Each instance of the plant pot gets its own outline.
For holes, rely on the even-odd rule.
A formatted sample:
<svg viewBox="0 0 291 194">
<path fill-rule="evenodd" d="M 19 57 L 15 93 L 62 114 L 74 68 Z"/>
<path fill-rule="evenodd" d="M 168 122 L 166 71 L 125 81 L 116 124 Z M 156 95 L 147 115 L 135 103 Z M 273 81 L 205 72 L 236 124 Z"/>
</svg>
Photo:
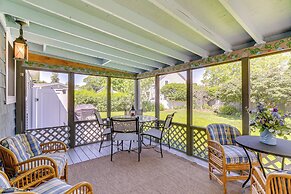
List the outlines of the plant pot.
<svg viewBox="0 0 291 194">
<path fill-rule="evenodd" d="M 270 130 L 266 129 L 264 131 L 260 133 L 260 142 L 261 142 L 268 145 L 276 145 L 277 143 L 276 138 L 274 134 L 268 131 Z"/>
</svg>

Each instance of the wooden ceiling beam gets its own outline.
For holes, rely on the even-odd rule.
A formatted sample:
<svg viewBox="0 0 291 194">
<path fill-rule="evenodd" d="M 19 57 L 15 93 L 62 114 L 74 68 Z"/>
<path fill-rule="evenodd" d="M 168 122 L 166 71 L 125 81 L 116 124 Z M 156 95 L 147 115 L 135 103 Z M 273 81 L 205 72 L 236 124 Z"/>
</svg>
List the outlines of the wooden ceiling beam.
<svg viewBox="0 0 291 194">
<path fill-rule="evenodd" d="M 187 10 L 180 5 L 177 1 L 159 0 L 149 0 L 150 2 L 173 17 L 186 26 L 214 44 L 222 49 L 227 52 L 231 52 L 232 48 L 230 44 L 219 35 L 204 24 L 202 23 L 196 18 Z"/>
<path fill-rule="evenodd" d="M 183 60 L 190 58 L 186 55 L 173 49 L 167 47 L 152 40 L 145 38 L 138 34 L 132 32 L 110 22 L 104 20 L 82 11 L 67 4 L 56 0 L 50 0 L 50 3 L 47 3 L 47 0 L 22 0 L 26 3 L 41 9 L 47 12 L 49 12 L 75 22 L 82 25 L 82 30 L 72 30 L 72 33 L 86 37 L 91 40 L 95 40 L 112 47 L 118 48 L 128 52 L 136 54 L 142 57 L 146 57 L 152 60 L 158 61 L 166 64 L 171 65 L 176 64 L 174 59 Z M 84 26 L 103 32 L 112 37 L 112 38 L 108 38 L 108 36 L 104 36 L 100 41 L 101 34 L 93 33 L 98 35 L 92 36 L 91 37 L 92 31 L 85 31 Z M 122 40 L 128 41 L 126 45 Z M 42 22 L 45 19 L 40 18 Z M 111 39 L 115 37 L 114 41 Z M 131 43 L 134 45 L 128 44 Z M 71 1 L 67 1 L 68 3 Z"/>
<path fill-rule="evenodd" d="M 262 35 L 259 33 L 255 26 L 252 22 L 252 18 L 250 17 L 248 8 L 246 6 L 243 1 L 237 0 L 219 0 L 220 2 L 224 7 L 232 16 L 244 29 L 256 42 L 257 44 L 261 44 L 265 43 L 265 42 Z"/>
<path fill-rule="evenodd" d="M 122 74 L 130 76 L 134 75 L 133 74 L 123 71 L 113 70 L 115 69 L 110 69 L 102 67 L 91 66 L 86 64 L 70 61 L 53 57 L 46 56 L 29 52 L 29 57 L 28 62 L 32 62 L 42 64 L 46 64 L 50 65 L 68 67 L 77 68 L 90 69 L 95 71 L 99 71 L 105 73 L 113 73 Z"/>
<path fill-rule="evenodd" d="M 115 16 L 146 31 L 155 35 L 180 47 L 198 55 L 202 57 L 208 57 L 208 52 L 200 47 L 192 43 L 188 40 L 166 28 L 147 18 L 142 16 L 128 8 L 121 5 L 112 0 L 107 0 L 105 1 L 101 0 L 81 0 L 91 6 L 101 10 L 105 12 Z"/>
</svg>

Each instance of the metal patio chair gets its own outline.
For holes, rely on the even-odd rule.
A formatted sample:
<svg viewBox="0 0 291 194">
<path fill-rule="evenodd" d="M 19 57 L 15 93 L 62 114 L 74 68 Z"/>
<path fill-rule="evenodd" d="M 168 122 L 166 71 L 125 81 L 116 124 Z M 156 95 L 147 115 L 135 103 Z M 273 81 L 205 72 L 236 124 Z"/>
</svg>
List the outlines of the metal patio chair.
<svg viewBox="0 0 291 194">
<path fill-rule="evenodd" d="M 150 146 L 151 144 L 151 139 L 153 138 L 159 141 L 160 149 L 160 153 L 162 158 L 163 158 L 162 145 L 162 140 L 163 138 L 165 133 L 167 133 L 168 142 L 169 150 L 170 148 L 170 129 L 172 126 L 172 122 L 175 112 L 172 114 L 167 115 L 167 116 L 163 124 L 161 124 L 157 121 L 153 124 L 156 124 L 153 126 L 148 130 L 142 133 L 142 137 L 145 136 L 149 136 L 150 138 Z M 146 124 L 143 125 L 146 127 Z"/>
<path fill-rule="evenodd" d="M 111 162 L 113 158 L 113 142 L 117 140 L 117 149 L 119 145 L 118 142 L 121 142 L 122 146 L 122 152 L 123 150 L 123 142 L 126 141 L 130 141 L 129 151 L 130 153 L 131 147 L 131 142 L 135 140 L 138 144 L 138 161 L 140 161 L 141 143 L 140 133 L 139 124 L 139 118 L 137 117 L 135 118 L 112 118 L 110 119 L 111 127 Z"/>
<path fill-rule="evenodd" d="M 108 117 L 105 122 L 104 120 L 103 122 L 103 119 L 101 117 L 100 112 L 95 112 L 97 113 L 94 113 L 97 120 L 97 122 L 99 126 L 102 130 L 101 131 L 101 140 L 100 144 L 99 151 L 100 152 L 102 148 L 107 147 L 111 146 L 110 145 L 102 146 L 104 141 L 106 140 L 104 139 L 108 140 L 109 135 L 110 137 L 111 131 L 110 125 L 109 121 L 110 121 Z"/>
</svg>

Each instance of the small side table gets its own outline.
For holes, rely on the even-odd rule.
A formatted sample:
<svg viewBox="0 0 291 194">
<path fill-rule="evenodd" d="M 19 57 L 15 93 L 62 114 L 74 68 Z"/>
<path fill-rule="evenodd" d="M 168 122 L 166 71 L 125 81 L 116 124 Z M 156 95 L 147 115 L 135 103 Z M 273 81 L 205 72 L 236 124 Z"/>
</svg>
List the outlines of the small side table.
<svg viewBox="0 0 291 194">
<path fill-rule="evenodd" d="M 247 155 L 249 162 L 250 166 L 250 170 L 249 175 L 247 179 L 243 184 L 243 188 L 245 186 L 248 181 L 249 181 L 251 176 L 252 164 L 250 158 L 246 149 L 248 149 L 257 152 L 257 157 L 260 165 L 263 171 L 264 176 L 266 177 L 265 171 L 263 166 L 260 160 L 259 154 L 261 153 L 273 155 L 282 157 L 282 165 L 281 170 L 284 170 L 284 162 L 285 158 L 291 158 L 291 141 L 286 140 L 282 139 L 277 139 L 277 145 L 274 146 L 270 145 L 264 144 L 259 141 L 260 137 L 256 136 L 251 136 L 247 135 L 245 136 L 240 136 L 236 138 L 236 143 L 241 146 L 242 146 Z"/>
</svg>

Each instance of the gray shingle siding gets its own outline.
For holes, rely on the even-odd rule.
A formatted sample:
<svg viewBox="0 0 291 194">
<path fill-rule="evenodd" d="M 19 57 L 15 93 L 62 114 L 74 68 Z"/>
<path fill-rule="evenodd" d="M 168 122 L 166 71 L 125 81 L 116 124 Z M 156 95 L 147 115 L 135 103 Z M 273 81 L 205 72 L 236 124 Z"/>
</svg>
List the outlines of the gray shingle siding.
<svg viewBox="0 0 291 194">
<path fill-rule="evenodd" d="M 15 133 L 15 103 L 11 104 L 5 104 L 6 92 L 5 85 L 6 87 L 6 79 L 5 75 L 6 73 L 5 68 L 6 70 L 5 61 L 5 32 L 3 28 L 0 23 L 0 44 L 1 42 L 0 50 L 1 54 L 0 55 L 0 138 L 2 138 L 6 136 L 14 135 Z"/>
</svg>

